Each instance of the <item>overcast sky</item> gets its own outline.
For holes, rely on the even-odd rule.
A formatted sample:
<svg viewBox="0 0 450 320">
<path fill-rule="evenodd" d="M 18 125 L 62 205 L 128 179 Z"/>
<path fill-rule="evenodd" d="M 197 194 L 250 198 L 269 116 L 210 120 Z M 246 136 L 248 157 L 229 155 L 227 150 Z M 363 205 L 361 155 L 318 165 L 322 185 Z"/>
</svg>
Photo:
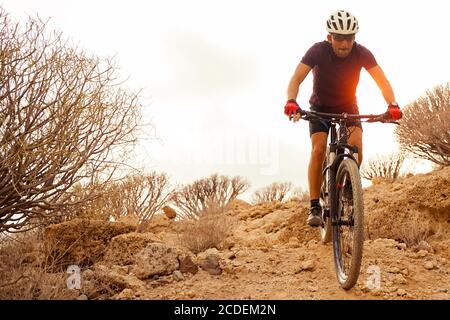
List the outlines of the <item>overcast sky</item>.
<svg viewBox="0 0 450 320">
<path fill-rule="evenodd" d="M 289 181 L 306 189 L 310 142 L 307 122 L 290 123 L 283 114 L 288 81 L 301 58 L 310 46 L 326 38 L 325 22 L 330 13 L 339 9 L 349 10 L 358 18 L 361 29 L 355 40 L 371 50 L 393 86 L 399 105 L 403 106 L 434 86 L 449 81 L 450 65 L 448 35 L 448 18 L 450 2 L 445 0 L 411 1 L 311 1 L 173 0 L 166 1 L 132 0 L 84 0 L 72 1 L 50 0 L 6 0 L 1 2 L 4 9 L 18 19 L 37 13 L 43 18 L 51 18 L 51 27 L 61 31 L 84 49 L 99 56 L 116 56 L 123 76 L 129 76 L 128 85 L 134 88 L 145 88 L 145 112 L 150 118 L 161 141 L 143 144 L 138 161 L 146 164 L 146 169 L 167 172 L 175 183 L 186 183 L 216 172 L 232 176 L 239 175 L 248 178 L 252 185 L 247 195 L 255 189 L 277 181 Z M 377 154 L 384 154 L 397 150 L 392 125 L 368 124 L 364 127 L 365 160 Z M 357 93 L 361 113 L 380 113 L 385 111 L 386 106 L 379 89 L 364 69 Z M 311 93 L 313 75 L 309 75 L 301 86 L 298 100 L 302 108 L 309 108 L 308 100 Z"/>
</svg>

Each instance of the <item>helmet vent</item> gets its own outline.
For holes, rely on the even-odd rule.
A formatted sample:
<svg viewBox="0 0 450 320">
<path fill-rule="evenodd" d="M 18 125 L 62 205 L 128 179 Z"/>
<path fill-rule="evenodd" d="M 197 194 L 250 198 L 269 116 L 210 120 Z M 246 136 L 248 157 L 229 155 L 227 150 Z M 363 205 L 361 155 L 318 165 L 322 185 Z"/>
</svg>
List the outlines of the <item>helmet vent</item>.
<svg viewBox="0 0 450 320">
<path fill-rule="evenodd" d="M 328 19 L 326 24 L 326 28 L 329 33 L 334 33 L 347 35 L 348 34 L 356 34 L 359 30 L 358 22 L 356 18 L 349 12 L 345 10 L 338 10 L 330 15 Z"/>
</svg>

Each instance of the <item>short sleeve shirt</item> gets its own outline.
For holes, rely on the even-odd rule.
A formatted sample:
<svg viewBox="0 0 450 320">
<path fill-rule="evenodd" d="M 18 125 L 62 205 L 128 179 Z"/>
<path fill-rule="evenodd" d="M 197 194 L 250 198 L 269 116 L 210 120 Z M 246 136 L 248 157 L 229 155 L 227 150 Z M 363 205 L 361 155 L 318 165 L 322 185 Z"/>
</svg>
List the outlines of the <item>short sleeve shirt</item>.
<svg viewBox="0 0 450 320">
<path fill-rule="evenodd" d="M 312 106 L 321 106 L 322 111 L 333 112 L 342 112 L 357 109 L 356 89 L 360 76 L 360 72 L 363 67 L 367 70 L 377 66 L 376 60 L 372 53 L 365 47 L 355 42 L 350 53 L 347 57 L 343 58 L 338 57 L 334 52 L 331 45 L 328 41 L 324 41 L 315 44 L 310 48 L 300 61 L 313 69 L 313 92 L 309 101 Z"/>
</svg>

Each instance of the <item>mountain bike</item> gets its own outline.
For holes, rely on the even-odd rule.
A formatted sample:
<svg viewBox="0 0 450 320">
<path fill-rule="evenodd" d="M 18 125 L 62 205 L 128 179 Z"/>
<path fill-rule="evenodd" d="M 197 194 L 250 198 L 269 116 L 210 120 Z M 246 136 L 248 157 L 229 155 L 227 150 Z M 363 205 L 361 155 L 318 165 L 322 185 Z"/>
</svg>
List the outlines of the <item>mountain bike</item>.
<svg viewBox="0 0 450 320">
<path fill-rule="evenodd" d="M 329 113 L 310 112 L 302 110 L 300 114 L 302 119 L 309 121 L 330 121 L 331 125 L 326 155 L 322 168 L 323 178 L 320 193 L 320 203 L 322 207 L 322 225 L 320 229 L 320 236 L 323 243 L 332 242 L 335 267 L 338 282 L 343 289 L 348 290 L 355 285 L 359 276 L 362 259 L 364 239 L 364 201 L 358 162 L 358 147 L 348 144 L 349 133 L 347 125 L 349 121 L 397 123 L 393 121 L 386 119 L 385 114 L 375 115 L 333 114 Z"/>
</svg>

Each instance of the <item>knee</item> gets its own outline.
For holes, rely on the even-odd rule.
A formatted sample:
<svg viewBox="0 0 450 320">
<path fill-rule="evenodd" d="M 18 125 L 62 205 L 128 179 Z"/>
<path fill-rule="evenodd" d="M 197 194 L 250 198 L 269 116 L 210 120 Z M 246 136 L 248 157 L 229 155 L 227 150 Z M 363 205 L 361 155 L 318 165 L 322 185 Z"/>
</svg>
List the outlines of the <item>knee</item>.
<svg viewBox="0 0 450 320">
<path fill-rule="evenodd" d="M 325 158 L 326 152 L 326 145 L 316 145 L 312 147 L 311 153 L 311 157 L 316 160 L 322 160 Z"/>
</svg>

